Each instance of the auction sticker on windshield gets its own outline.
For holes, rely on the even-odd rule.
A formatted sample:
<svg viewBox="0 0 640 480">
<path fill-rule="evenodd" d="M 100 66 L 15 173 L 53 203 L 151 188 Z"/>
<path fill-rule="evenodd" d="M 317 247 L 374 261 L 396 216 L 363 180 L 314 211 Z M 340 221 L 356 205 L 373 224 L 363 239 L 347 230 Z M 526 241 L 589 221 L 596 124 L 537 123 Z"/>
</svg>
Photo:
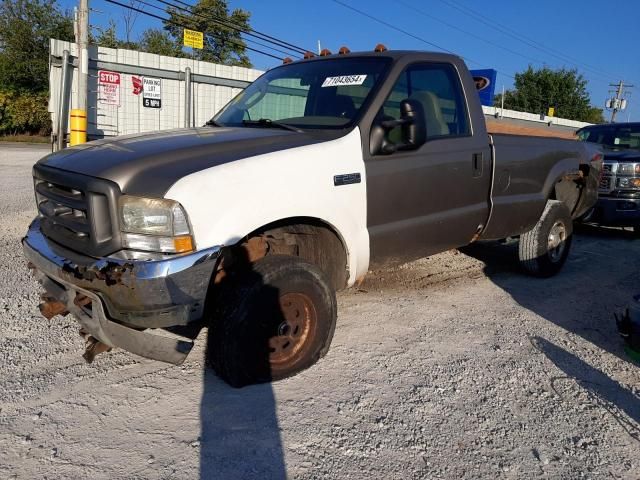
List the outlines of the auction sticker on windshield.
<svg viewBox="0 0 640 480">
<path fill-rule="evenodd" d="M 350 85 L 362 85 L 366 79 L 367 75 L 343 75 L 345 76 L 327 77 L 321 86 L 324 87 L 330 87 Z"/>
</svg>

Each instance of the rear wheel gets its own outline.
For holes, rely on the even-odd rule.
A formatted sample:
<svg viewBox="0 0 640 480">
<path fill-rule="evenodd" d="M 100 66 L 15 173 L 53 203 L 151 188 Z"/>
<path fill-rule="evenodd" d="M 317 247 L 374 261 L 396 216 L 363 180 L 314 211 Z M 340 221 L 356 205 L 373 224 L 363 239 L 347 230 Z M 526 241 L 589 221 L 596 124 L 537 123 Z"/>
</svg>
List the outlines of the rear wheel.
<svg viewBox="0 0 640 480">
<path fill-rule="evenodd" d="M 541 217 L 534 229 L 520 236 L 519 249 L 519 260 L 524 270 L 531 275 L 542 277 L 549 277 L 558 273 L 564 264 L 568 256 L 572 240 L 573 226 L 571 215 L 566 205 L 559 201 L 549 200 Z"/>
<path fill-rule="evenodd" d="M 277 380 L 291 376 L 314 364 L 327 353 L 335 329 L 337 313 L 335 294 L 322 272 L 315 266 L 297 257 L 282 255 L 272 255 L 258 260 L 246 271 L 232 275 L 217 298 L 218 307 L 209 332 L 208 358 L 218 375 L 234 387 Z"/>
</svg>

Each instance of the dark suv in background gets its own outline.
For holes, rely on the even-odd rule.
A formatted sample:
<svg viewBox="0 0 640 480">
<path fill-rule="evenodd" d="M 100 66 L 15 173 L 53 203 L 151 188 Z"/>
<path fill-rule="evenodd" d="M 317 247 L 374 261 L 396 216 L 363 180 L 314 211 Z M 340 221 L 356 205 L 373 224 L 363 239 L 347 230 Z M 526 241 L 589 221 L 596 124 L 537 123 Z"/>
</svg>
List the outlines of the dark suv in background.
<svg viewBox="0 0 640 480">
<path fill-rule="evenodd" d="M 602 225 L 611 226 L 633 227 L 635 233 L 640 235 L 640 122 L 595 125 L 584 127 L 576 133 L 580 140 L 598 144 L 602 147 L 604 155 L 603 173 L 599 186 L 599 199 L 592 212 L 586 216 L 585 220 L 596 222 Z"/>
</svg>

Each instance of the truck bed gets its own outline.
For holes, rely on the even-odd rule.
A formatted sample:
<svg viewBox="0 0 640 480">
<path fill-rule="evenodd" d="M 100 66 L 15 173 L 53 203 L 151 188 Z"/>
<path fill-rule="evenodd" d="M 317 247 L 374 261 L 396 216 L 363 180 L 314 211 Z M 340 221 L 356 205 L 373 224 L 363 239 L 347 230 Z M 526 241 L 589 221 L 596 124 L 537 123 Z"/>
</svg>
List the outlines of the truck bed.
<svg viewBox="0 0 640 480">
<path fill-rule="evenodd" d="M 510 134 L 543 137 L 561 138 L 565 139 L 576 140 L 575 132 L 568 130 L 563 130 L 556 128 L 547 126 L 546 124 L 528 126 L 511 123 L 509 121 L 486 118 L 487 131 L 491 134 Z"/>
</svg>

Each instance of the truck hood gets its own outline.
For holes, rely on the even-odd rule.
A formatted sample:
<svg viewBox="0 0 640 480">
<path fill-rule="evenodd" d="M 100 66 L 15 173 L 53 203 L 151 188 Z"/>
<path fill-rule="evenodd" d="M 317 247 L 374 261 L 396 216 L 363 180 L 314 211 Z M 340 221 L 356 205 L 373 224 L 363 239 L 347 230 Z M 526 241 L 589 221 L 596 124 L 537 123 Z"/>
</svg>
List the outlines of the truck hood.
<svg viewBox="0 0 640 480">
<path fill-rule="evenodd" d="M 604 148 L 603 151 L 605 161 L 630 162 L 640 162 L 640 150 L 625 149 L 617 150 Z"/>
<path fill-rule="evenodd" d="M 201 127 L 131 135 L 96 141 L 66 149 L 47 156 L 39 161 L 40 165 L 109 180 L 117 184 L 123 193 L 143 196 L 162 197 L 175 182 L 185 176 L 198 171 L 249 157 L 326 141 L 344 135 L 345 131 L 331 131 L 327 130 L 301 133 L 272 128 L 226 127 Z"/>
</svg>

